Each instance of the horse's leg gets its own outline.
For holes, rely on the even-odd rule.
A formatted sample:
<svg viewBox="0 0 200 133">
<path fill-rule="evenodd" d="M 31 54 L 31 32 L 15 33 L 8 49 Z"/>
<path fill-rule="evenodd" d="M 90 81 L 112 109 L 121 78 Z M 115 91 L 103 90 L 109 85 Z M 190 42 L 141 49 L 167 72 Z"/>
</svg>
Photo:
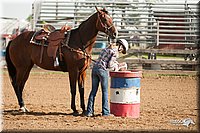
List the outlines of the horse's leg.
<svg viewBox="0 0 200 133">
<path fill-rule="evenodd" d="M 73 111 L 73 115 L 78 115 L 78 110 L 77 112 L 75 103 L 76 89 L 76 84 L 78 76 L 78 71 L 70 71 L 69 74 L 70 83 L 70 87 L 71 91 L 70 89 L 71 93 L 71 108 Z"/>
<path fill-rule="evenodd" d="M 80 74 L 79 75 L 78 80 L 78 84 L 80 96 L 80 100 L 81 106 L 83 112 L 81 113 L 84 114 L 85 112 L 85 108 L 84 95 L 84 83 L 86 75 L 86 71 L 85 71 Z"/>
<path fill-rule="evenodd" d="M 20 108 L 24 107 L 24 102 L 22 97 L 22 93 L 20 93 L 20 89 L 18 88 L 20 88 L 16 80 L 12 82 L 12 86 L 13 86 L 15 93 L 17 97 L 18 103 L 20 107 Z"/>
<path fill-rule="evenodd" d="M 28 109 L 26 109 L 22 95 L 23 90 L 26 82 L 29 76 L 30 72 L 31 68 L 32 70 L 33 64 L 30 64 L 29 67 L 17 69 L 16 77 L 16 81 L 12 83 L 14 84 L 13 85 L 18 101 L 18 103 L 20 107 L 20 111 L 24 112 L 28 112 Z"/>
<path fill-rule="evenodd" d="M 25 70 L 26 74 L 25 72 L 24 78 L 20 86 L 21 89 L 20 93 L 21 91 L 21 96 L 26 82 L 29 76 L 31 70 L 34 64 L 31 63 L 29 67 L 28 66 L 26 72 Z M 22 112 L 29 112 L 29 110 L 24 106 L 21 108 Z"/>
</svg>

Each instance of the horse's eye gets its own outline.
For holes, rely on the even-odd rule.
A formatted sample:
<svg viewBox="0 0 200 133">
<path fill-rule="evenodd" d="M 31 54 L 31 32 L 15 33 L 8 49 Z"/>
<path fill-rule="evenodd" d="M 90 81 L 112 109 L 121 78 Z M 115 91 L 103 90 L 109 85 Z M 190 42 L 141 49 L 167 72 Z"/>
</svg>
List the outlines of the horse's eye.
<svg viewBox="0 0 200 133">
<path fill-rule="evenodd" d="M 107 19 L 105 18 L 102 19 L 104 20 L 102 21 L 107 22 Z"/>
</svg>

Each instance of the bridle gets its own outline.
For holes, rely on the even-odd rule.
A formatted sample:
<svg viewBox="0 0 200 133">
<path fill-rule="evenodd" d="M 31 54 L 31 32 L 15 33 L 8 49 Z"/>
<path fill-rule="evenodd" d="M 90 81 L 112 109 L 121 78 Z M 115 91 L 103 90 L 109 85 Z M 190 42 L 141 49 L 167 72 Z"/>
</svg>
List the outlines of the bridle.
<svg viewBox="0 0 200 133">
<path fill-rule="evenodd" d="M 114 26 L 113 24 L 110 26 L 106 25 L 108 24 L 103 23 L 101 17 L 100 18 L 100 13 L 98 11 L 98 19 L 96 23 L 96 26 L 97 28 L 99 21 L 101 25 L 105 30 L 105 33 L 108 34 L 110 29 Z"/>
<path fill-rule="evenodd" d="M 97 15 L 98 13 L 98 17 L 96 23 L 96 28 L 98 24 L 100 21 L 101 26 L 105 29 L 105 33 L 108 34 L 110 29 L 115 25 L 113 24 L 110 26 L 106 25 L 108 24 L 103 23 L 100 17 L 100 13 L 98 11 Z M 92 44 L 91 42 L 90 44 L 85 45 L 87 46 L 82 45 L 84 46 L 82 50 L 82 51 L 86 51 L 84 50 Z M 79 35 L 81 39 L 80 33 L 79 31 Z M 83 45 L 82 38 L 81 40 L 81 41 Z"/>
</svg>

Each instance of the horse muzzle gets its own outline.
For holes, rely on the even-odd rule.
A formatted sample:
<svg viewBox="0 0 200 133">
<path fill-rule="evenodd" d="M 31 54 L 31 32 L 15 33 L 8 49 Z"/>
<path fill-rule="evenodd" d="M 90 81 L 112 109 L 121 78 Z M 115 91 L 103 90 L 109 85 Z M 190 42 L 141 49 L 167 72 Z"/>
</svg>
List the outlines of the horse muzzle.
<svg viewBox="0 0 200 133">
<path fill-rule="evenodd" d="M 110 34 L 108 34 L 109 36 L 109 38 L 114 39 L 116 39 L 118 35 L 118 32 L 116 28 L 114 26 L 111 32 L 110 30 Z"/>
<path fill-rule="evenodd" d="M 110 33 L 109 38 L 114 39 L 116 39 L 118 34 L 115 32 L 111 34 Z"/>
</svg>

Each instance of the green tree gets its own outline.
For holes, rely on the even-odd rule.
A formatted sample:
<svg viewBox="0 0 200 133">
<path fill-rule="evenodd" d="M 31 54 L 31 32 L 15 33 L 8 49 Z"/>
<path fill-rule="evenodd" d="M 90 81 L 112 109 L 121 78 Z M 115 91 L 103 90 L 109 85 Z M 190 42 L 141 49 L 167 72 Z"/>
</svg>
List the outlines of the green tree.
<svg viewBox="0 0 200 133">
<path fill-rule="evenodd" d="M 32 18 L 32 14 L 30 15 L 26 18 L 26 21 L 31 22 Z"/>
</svg>

